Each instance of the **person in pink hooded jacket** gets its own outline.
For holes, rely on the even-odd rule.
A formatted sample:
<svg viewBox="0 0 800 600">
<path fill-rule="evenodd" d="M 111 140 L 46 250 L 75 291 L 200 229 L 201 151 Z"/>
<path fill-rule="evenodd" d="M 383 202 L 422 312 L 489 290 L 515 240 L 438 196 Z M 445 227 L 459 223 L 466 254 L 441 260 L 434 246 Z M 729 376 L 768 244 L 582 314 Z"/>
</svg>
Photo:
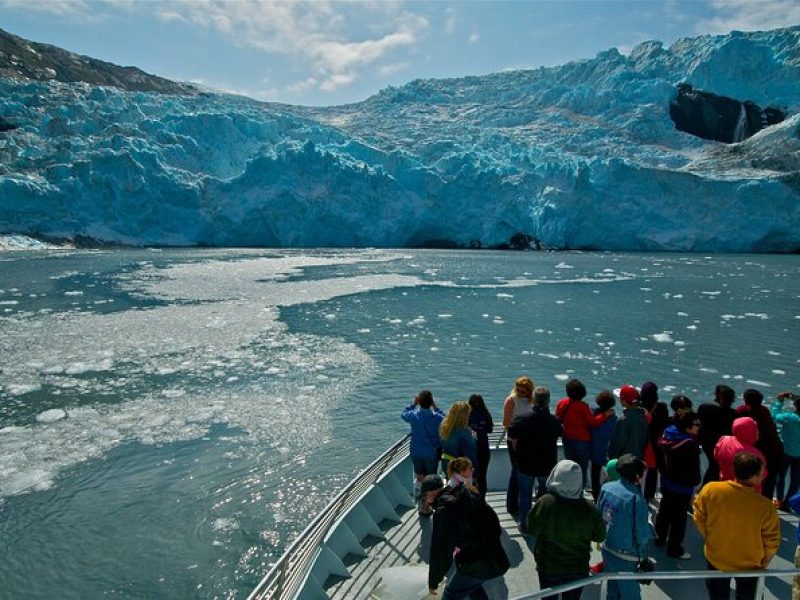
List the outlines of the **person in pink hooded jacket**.
<svg viewBox="0 0 800 600">
<path fill-rule="evenodd" d="M 759 457 L 766 471 L 766 460 L 762 452 L 754 446 L 758 438 L 758 427 L 755 420 L 750 417 L 741 417 L 733 420 L 732 431 L 733 435 L 721 436 L 714 449 L 714 457 L 720 466 L 720 481 L 734 480 L 733 462 L 735 456 L 741 452 L 745 452 Z"/>
</svg>

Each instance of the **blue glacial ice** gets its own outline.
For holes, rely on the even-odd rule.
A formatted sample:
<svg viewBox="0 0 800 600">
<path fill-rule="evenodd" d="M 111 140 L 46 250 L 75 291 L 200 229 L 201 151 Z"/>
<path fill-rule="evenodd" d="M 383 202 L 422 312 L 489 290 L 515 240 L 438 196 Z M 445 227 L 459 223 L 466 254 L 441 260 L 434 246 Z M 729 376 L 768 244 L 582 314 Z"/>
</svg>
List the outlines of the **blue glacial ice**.
<svg viewBox="0 0 800 600">
<path fill-rule="evenodd" d="M 642 43 L 625 56 L 614 49 L 563 66 L 442 80 L 417 80 L 399 88 L 388 88 L 358 104 L 321 108 L 267 104 L 232 95 L 167 96 L 73 83 L 0 80 L 0 117 L 17 128 L 0 133 L 0 233 L 91 240 L 138 245 L 284 246 L 343 246 L 500 245 L 521 232 L 557 248 L 625 250 L 679 250 L 705 252 L 790 251 L 800 248 L 800 27 L 779 30 L 682 39 L 668 48 L 657 42 Z M 714 94 L 782 109 L 787 118 L 734 145 L 704 139 L 676 130 L 668 111 L 680 82 Z"/>
</svg>

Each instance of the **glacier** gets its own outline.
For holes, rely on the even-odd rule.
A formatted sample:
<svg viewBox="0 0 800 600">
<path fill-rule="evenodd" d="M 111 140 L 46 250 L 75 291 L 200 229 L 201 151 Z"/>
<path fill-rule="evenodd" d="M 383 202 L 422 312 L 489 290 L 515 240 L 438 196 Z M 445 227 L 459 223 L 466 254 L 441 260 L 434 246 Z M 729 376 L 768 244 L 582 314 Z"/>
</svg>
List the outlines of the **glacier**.
<svg viewBox="0 0 800 600">
<path fill-rule="evenodd" d="M 788 252 L 800 250 L 800 26 L 776 30 L 681 39 L 668 48 L 655 40 L 638 45 L 627 56 L 612 48 L 592 58 L 554 67 L 441 80 L 417 80 L 398 88 L 390 87 L 359 103 L 319 108 L 275 104 L 219 93 L 172 95 L 69 82 L 0 78 L 0 234 L 117 244 L 173 246 L 348 247 L 503 247 L 512 239 L 533 240 L 547 248 L 647 251 L 734 252 Z M 678 130 L 669 115 L 681 84 L 709 93 L 780 109 L 786 118 L 733 145 L 705 139 Z"/>
</svg>

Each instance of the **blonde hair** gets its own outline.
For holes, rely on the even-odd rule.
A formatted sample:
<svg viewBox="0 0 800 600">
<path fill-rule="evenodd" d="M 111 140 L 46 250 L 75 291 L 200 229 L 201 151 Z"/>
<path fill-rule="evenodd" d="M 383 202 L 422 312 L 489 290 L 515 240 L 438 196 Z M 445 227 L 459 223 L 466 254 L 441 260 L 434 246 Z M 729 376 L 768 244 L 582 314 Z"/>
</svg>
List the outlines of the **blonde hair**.
<svg viewBox="0 0 800 600">
<path fill-rule="evenodd" d="M 459 457 L 449 461 L 447 467 L 447 473 L 448 479 L 452 479 L 457 474 L 462 474 L 468 469 L 474 467 L 470 459 L 465 457 Z M 479 490 L 472 484 L 465 483 L 463 484 L 474 493 L 479 493 Z"/>
<path fill-rule="evenodd" d="M 460 474 L 465 472 L 469 468 L 473 467 L 471 460 L 466 457 L 459 457 L 454 459 L 450 460 L 447 466 L 447 474 L 448 478 L 452 478 L 456 473 Z"/>
<path fill-rule="evenodd" d="M 456 401 L 450 408 L 440 427 L 440 435 L 442 439 L 448 439 L 455 429 L 464 428 L 468 427 L 468 420 L 470 409 L 468 402 L 464 401 Z"/>
<path fill-rule="evenodd" d="M 529 392 L 528 396 L 529 400 L 532 400 L 535 385 L 533 380 L 527 376 L 522 376 L 516 379 L 514 388 L 511 390 L 510 395 L 515 398 L 519 398 L 517 391 L 517 387 L 523 387 L 527 388 Z"/>
</svg>

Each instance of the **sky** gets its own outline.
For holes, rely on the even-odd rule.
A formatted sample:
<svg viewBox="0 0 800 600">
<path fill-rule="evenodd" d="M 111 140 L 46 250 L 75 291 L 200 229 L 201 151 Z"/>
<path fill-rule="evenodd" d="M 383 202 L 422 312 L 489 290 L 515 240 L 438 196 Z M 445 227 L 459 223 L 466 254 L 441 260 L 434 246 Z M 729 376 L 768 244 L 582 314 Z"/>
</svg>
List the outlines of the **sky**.
<svg viewBox="0 0 800 600">
<path fill-rule="evenodd" d="M 0 0 L 0 28 L 20 36 L 125 66 L 132 65 L 159 76 L 269 101 L 318 106 L 360 101 L 388 86 L 399 86 L 419 78 L 443 78 L 554 65 L 595 56 L 599 52 L 615 47 L 625 54 L 640 42 L 656 39 L 669 45 L 681 37 L 776 28 L 800 24 L 799 0 L 398 0 L 308 0 Z"/>
</svg>

